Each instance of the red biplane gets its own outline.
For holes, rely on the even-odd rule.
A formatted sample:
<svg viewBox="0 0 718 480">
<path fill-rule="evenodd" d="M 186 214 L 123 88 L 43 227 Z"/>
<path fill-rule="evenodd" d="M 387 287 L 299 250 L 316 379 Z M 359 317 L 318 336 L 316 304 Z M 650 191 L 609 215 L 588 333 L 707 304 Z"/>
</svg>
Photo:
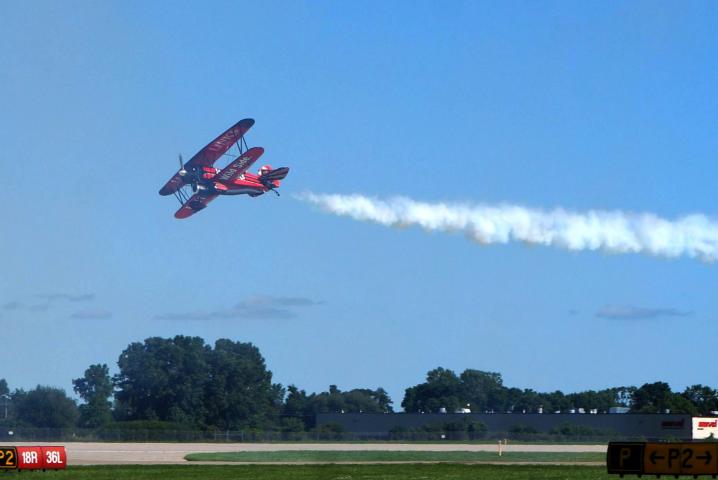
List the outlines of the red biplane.
<svg viewBox="0 0 718 480">
<path fill-rule="evenodd" d="M 284 167 L 274 169 L 269 165 L 262 166 L 256 175 L 246 171 L 259 159 L 265 150 L 260 147 L 248 148 L 244 136 L 254 123 L 254 119 L 242 119 L 216 138 L 183 165 L 181 154 L 179 158 L 180 170 L 160 189 L 159 194 L 164 196 L 174 194 L 182 206 L 174 215 L 179 219 L 184 219 L 203 209 L 219 195 L 233 195 L 246 194 L 253 197 L 261 195 L 271 190 L 279 195 L 276 189 L 280 186 L 280 181 L 287 176 L 290 168 Z M 222 169 L 217 169 L 213 165 L 222 156 L 232 157 L 232 161 Z"/>
</svg>

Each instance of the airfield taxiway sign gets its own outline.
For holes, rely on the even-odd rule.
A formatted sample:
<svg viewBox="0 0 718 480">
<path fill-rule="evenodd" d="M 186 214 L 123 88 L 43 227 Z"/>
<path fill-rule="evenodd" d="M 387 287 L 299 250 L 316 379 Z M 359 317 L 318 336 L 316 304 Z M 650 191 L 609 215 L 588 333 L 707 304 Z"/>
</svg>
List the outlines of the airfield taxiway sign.
<svg viewBox="0 0 718 480">
<path fill-rule="evenodd" d="M 607 454 L 607 462 L 608 472 L 621 475 L 627 474 L 674 475 L 688 475 L 692 476 L 705 475 L 718 476 L 718 443 L 652 443 L 630 442 L 609 442 Z"/>
<path fill-rule="evenodd" d="M 621 475 L 628 474 L 636 474 L 641 475 L 643 472 L 643 463 L 645 443 L 641 442 L 610 442 L 608 446 L 607 455 L 607 465 L 609 474 L 617 474 Z"/>
<path fill-rule="evenodd" d="M 17 469 L 17 452 L 15 447 L 0 447 L 0 469 Z"/>
<path fill-rule="evenodd" d="M 710 475 L 718 475 L 718 444 L 712 443 L 647 443 L 644 452 L 644 473 L 649 474 Z"/>
</svg>

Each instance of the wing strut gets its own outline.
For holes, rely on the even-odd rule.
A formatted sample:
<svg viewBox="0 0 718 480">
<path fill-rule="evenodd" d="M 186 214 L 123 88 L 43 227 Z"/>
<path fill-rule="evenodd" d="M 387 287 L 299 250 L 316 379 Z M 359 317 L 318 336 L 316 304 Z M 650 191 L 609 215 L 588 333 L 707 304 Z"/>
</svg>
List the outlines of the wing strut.
<svg viewBox="0 0 718 480">
<path fill-rule="evenodd" d="M 188 201 L 190 197 L 188 193 L 182 188 L 173 193 L 181 205 Z"/>
</svg>

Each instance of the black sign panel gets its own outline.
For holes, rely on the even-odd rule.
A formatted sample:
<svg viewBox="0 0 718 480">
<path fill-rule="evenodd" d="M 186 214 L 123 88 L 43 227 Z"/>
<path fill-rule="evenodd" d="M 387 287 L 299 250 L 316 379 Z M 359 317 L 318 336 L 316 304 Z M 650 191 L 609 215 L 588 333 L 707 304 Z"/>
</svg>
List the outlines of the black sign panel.
<svg viewBox="0 0 718 480">
<path fill-rule="evenodd" d="M 645 443 L 641 442 L 610 442 L 608 446 L 607 455 L 607 466 L 609 474 L 643 474 L 643 466 Z"/>
<path fill-rule="evenodd" d="M 0 469 L 16 469 L 18 460 L 17 459 L 17 453 L 15 447 L 0 447 Z"/>
</svg>

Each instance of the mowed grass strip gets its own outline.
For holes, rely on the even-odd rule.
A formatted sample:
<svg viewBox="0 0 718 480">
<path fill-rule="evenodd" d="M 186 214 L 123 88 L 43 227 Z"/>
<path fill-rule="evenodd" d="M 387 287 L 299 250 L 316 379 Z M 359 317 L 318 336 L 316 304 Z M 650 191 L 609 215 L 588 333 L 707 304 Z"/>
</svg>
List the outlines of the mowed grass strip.
<svg viewBox="0 0 718 480">
<path fill-rule="evenodd" d="M 488 465 L 444 464 L 356 465 L 183 465 L 161 466 L 85 466 L 69 467 L 67 471 L 50 472 L 24 472 L 16 477 L 12 474 L 7 475 L 7 479 L 18 478 L 25 480 L 46 479 L 61 480 L 207 480 L 403 480 L 527 480 L 609 480 L 617 477 L 607 475 L 605 467 L 540 465 Z"/>
<path fill-rule="evenodd" d="M 595 452 L 508 452 L 500 456 L 495 452 L 450 451 L 446 452 L 434 451 L 385 451 L 381 450 L 371 451 L 319 451 L 300 450 L 296 451 L 235 452 L 195 453 L 186 455 L 185 459 L 189 461 L 255 462 L 324 462 L 328 463 L 337 462 L 514 462 L 550 463 L 565 462 L 605 462 L 605 453 Z"/>
</svg>

